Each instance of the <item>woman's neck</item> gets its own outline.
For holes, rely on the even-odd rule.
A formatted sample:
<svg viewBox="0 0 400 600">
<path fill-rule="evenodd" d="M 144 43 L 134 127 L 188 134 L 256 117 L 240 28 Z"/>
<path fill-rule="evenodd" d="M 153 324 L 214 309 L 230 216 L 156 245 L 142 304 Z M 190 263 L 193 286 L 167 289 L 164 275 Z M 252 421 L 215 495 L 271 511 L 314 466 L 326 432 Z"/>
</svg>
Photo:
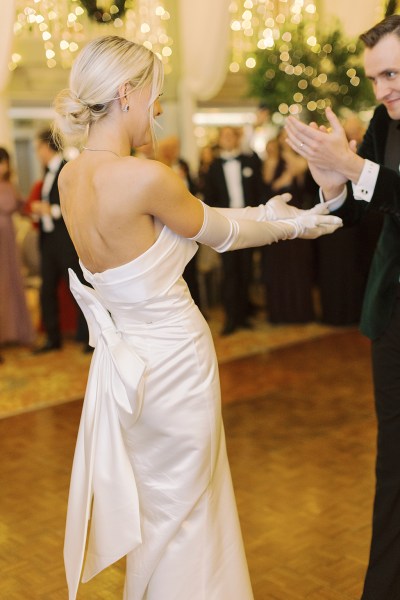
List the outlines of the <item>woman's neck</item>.
<svg viewBox="0 0 400 600">
<path fill-rule="evenodd" d="M 114 153 L 121 157 L 122 156 L 129 156 L 131 152 L 130 144 L 127 136 L 122 132 L 118 130 L 118 125 L 113 123 L 107 123 L 105 127 L 102 123 L 97 123 L 91 128 L 87 139 L 84 144 L 84 147 L 95 150 L 106 150 Z"/>
</svg>

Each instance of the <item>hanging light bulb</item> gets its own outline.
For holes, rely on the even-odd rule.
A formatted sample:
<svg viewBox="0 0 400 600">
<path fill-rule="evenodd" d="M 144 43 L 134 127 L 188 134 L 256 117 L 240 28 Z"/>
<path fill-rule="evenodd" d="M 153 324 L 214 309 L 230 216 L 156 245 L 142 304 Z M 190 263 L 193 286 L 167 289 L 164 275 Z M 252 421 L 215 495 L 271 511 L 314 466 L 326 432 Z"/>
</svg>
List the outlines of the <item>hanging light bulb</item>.
<svg viewBox="0 0 400 600">
<path fill-rule="evenodd" d="M 315 33 L 315 25 L 317 18 L 317 12 L 315 0 L 237 0 L 231 2 L 229 9 L 231 16 L 231 31 L 232 53 L 230 68 L 231 72 L 235 72 L 241 68 L 254 68 L 254 52 L 257 50 L 272 49 L 279 40 L 290 41 L 291 37 L 290 29 L 297 27 L 301 24 L 306 26 L 308 36 L 310 40 L 310 45 L 317 44 Z"/>
<path fill-rule="evenodd" d="M 170 58 L 172 54 L 173 40 L 167 30 L 170 13 L 165 9 L 163 0 L 16 0 L 16 18 L 14 26 L 15 41 L 25 36 L 33 36 L 42 40 L 44 59 L 49 69 L 58 65 L 69 68 L 78 50 L 89 40 L 97 36 L 107 34 L 117 34 L 142 44 L 154 51 L 164 63 L 166 72 L 170 71 Z M 24 57 L 19 53 L 14 53 L 9 66 L 12 71 L 23 63 Z"/>
</svg>

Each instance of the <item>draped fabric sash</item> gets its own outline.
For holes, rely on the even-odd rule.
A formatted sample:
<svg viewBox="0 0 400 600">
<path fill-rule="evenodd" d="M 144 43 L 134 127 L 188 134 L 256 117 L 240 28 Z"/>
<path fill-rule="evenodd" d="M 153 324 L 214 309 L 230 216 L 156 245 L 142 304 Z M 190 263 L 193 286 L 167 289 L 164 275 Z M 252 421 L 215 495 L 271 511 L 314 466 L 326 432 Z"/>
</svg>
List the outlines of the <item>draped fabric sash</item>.
<svg viewBox="0 0 400 600">
<path fill-rule="evenodd" d="M 141 534 L 138 496 L 134 473 L 124 444 L 123 429 L 132 426 L 139 416 L 142 404 L 145 368 L 145 363 L 120 336 L 110 315 L 98 298 L 94 290 L 82 284 L 73 271 L 69 270 L 71 290 L 86 318 L 89 329 L 89 344 L 95 348 L 92 360 L 77 440 L 71 478 L 67 516 L 64 552 L 64 559 L 69 592 L 69 600 L 75 600 L 83 565 L 86 542 L 88 537 L 86 558 L 82 581 L 88 581 L 99 572 L 131 551 L 141 543 Z M 91 522 L 89 536 L 88 529 L 89 518 Z"/>
</svg>

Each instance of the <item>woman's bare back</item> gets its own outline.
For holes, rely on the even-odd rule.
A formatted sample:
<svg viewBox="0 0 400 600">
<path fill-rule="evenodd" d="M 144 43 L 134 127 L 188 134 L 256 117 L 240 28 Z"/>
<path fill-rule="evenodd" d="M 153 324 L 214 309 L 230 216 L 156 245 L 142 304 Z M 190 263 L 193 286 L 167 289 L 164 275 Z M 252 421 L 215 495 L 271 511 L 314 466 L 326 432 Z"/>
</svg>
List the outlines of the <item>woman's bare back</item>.
<svg viewBox="0 0 400 600">
<path fill-rule="evenodd" d="M 160 227 L 151 215 L 143 212 L 142 196 L 145 192 L 144 185 L 131 186 L 127 180 L 126 173 L 129 168 L 129 179 L 139 181 L 143 180 L 143 173 L 148 167 L 146 159 L 136 159 L 131 157 L 119 158 L 100 156 L 84 155 L 66 164 L 59 177 L 60 202 L 64 219 L 78 254 L 84 265 L 92 272 L 100 272 L 129 262 L 147 250 L 155 241 L 159 233 Z"/>
</svg>

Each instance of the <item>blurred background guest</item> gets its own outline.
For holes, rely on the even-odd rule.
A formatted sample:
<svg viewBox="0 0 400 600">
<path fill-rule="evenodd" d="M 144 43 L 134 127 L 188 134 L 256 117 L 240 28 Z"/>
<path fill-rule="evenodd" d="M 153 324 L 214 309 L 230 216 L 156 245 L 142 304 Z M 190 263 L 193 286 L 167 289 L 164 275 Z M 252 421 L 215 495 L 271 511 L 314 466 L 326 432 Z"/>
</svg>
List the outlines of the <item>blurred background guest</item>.
<svg viewBox="0 0 400 600">
<path fill-rule="evenodd" d="M 218 140 L 219 156 L 211 163 L 205 178 L 204 201 L 210 205 L 225 208 L 239 208 L 250 205 L 256 205 L 265 200 L 261 172 L 261 161 L 256 153 L 244 154 L 241 149 L 241 142 L 240 131 L 233 127 L 222 127 L 219 132 Z M 227 252 L 221 255 L 222 276 L 221 297 L 225 321 L 221 334 L 228 335 L 240 328 L 247 328 L 251 326 L 249 319 L 253 312 L 249 294 L 252 277 L 252 249 L 245 249 L 232 252 Z"/>
<path fill-rule="evenodd" d="M 244 125 L 241 143 L 242 152 L 249 154 L 256 152 L 259 157 L 264 160 L 266 156 L 266 146 L 269 141 L 277 137 L 279 133 L 279 127 L 271 121 L 271 111 L 269 107 L 266 103 L 262 102 L 259 105 L 255 114 L 255 118 L 253 123 Z"/>
<path fill-rule="evenodd" d="M 39 225 L 40 268 L 41 284 L 40 297 L 41 317 L 46 336 L 44 342 L 33 350 L 35 354 L 58 350 L 62 347 L 62 335 L 60 317 L 59 284 L 63 278 L 68 285 L 68 268 L 73 269 L 80 277 L 84 281 L 78 258 L 61 214 L 58 186 L 58 176 L 66 161 L 60 153 L 50 130 L 46 129 L 40 132 L 37 137 L 36 144 L 37 157 L 42 165 L 45 173 L 41 190 L 41 198 L 31 202 L 31 213 L 37 218 Z M 81 311 L 77 308 L 76 340 L 84 343 L 84 351 L 90 352 L 91 348 L 88 344 L 88 331 L 86 321 Z"/>
<path fill-rule="evenodd" d="M 305 323 L 315 320 L 313 293 L 315 274 L 314 251 L 313 240 L 304 240 L 298 239 L 289 244 L 272 244 L 261 249 L 262 263 L 262 271 L 265 288 L 267 319 L 271 324 L 288 323 Z M 279 136 L 269 141 L 266 146 L 266 157 L 263 163 L 263 179 L 265 187 L 265 198 L 269 198 L 275 195 L 287 192 L 292 194 L 292 199 L 289 204 L 302 209 L 311 208 L 317 188 L 308 170 L 307 162 L 284 143 L 285 134 L 282 130 Z"/>
<path fill-rule="evenodd" d="M 19 256 L 12 217 L 17 212 L 22 209 L 24 202 L 18 190 L 12 181 L 9 153 L 4 148 L 0 147 L 0 275 L 0 346 L 7 343 L 32 344 L 34 337 L 34 331 L 27 305 Z"/>
<path fill-rule="evenodd" d="M 221 257 L 215 250 L 208 246 L 199 244 L 199 249 L 197 253 L 197 267 L 200 297 L 201 299 L 201 308 L 203 315 L 207 318 L 211 307 L 220 303 Z M 216 144 L 210 142 L 199 150 L 199 157 L 197 175 L 195 179 L 197 190 L 196 196 L 204 201 L 204 197 L 207 174 L 212 163 L 218 155 L 218 149 Z"/>
<path fill-rule="evenodd" d="M 212 162 L 214 161 L 218 154 L 216 146 L 209 144 L 204 146 L 200 149 L 199 156 L 199 162 L 197 176 L 196 180 L 197 190 L 197 196 L 203 199 L 204 197 L 205 182 L 208 171 Z"/>
</svg>

